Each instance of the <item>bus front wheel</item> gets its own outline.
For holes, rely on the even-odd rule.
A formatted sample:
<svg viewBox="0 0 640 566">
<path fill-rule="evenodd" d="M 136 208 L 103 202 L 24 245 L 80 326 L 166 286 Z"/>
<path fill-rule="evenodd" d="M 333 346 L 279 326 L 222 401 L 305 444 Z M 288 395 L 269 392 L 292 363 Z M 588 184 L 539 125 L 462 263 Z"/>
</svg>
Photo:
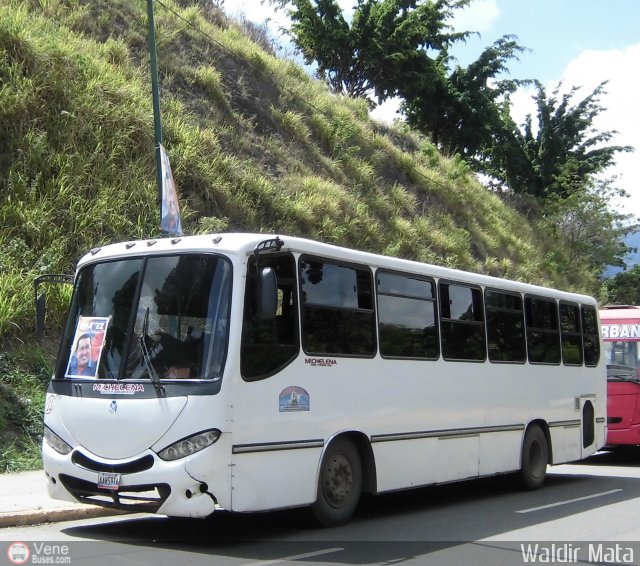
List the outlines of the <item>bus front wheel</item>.
<svg viewBox="0 0 640 566">
<path fill-rule="evenodd" d="M 317 498 L 311 509 L 317 520 L 322 526 L 329 527 L 345 524 L 350 520 L 357 506 L 362 490 L 362 465 L 358 451 L 352 442 L 346 439 L 338 439 L 329 445 L 322 460 L 318 481 Z"/>
<path fill-rule="evenodd" d="M 522 447 L 521 464 L 521 468 L 518 475 L 520 486 L 524 489 L 529 491 L 539 489 L 543 484 L 545 479 L 548 462 L 548 448 L 546 435 L 542 429 L 537 425 L 533 425 L 526 431 Z"/>
</svg>

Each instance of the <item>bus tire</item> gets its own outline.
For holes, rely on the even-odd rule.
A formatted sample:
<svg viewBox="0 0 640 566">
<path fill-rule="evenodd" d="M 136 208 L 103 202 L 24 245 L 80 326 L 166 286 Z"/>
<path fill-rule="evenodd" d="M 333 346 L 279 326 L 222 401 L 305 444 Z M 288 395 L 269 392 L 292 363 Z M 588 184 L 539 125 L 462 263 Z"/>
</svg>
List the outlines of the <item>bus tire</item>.
<svg viewBox="0 0 640 566">
<path fill-rule="evenodd" d="M 532 425 L 527 430 L 525 434 L 522 447 L 521 462 L 521 468 L 518 474 L 519 483 L 521 488 L 528 491 L 536 490 L 542 487 L 545 479 L 548 462 L 548 445 L 546 435 L 540 426 L 536 425 Z"/>
<path fill-rule="evenodd" d="M 316 519 L 322 526 L 331 527 L 347 523 L 353 515 L 358 504 L 362 489 L 362 463 L 357 449 L 351 441 L 345 438 L 336 440 L 329 445 L 323 457 L 319 473 L 317 492 L 317 498 L 311 509 Z"/>
</svg>

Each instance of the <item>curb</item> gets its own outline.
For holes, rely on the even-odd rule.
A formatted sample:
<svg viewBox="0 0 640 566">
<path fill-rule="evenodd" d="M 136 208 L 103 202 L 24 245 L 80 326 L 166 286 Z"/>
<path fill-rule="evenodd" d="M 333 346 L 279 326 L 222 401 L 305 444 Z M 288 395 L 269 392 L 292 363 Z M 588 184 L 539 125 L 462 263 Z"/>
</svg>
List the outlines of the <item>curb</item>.
<svg viewBox="0 0 640 566">
<path fill-rule="evenodd" d="M 12 527 L 37 524 L 87 519 L 117 515 L 130 514 L 129 511 L 119 510 L 96 506 L 85 506 L 76 508 L 60 508 L 33 510 L 16 512 L 0 512 L 0 528 Z"/>
</svg>

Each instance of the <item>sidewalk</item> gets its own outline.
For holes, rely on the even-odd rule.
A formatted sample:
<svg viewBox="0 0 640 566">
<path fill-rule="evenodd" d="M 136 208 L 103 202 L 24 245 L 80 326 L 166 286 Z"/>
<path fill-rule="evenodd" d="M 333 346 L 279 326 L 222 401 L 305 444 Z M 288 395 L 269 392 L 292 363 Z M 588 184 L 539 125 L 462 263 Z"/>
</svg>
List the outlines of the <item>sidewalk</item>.
<svg viewBox="0 0 640 566">
<path fill-rule="evenodd" d="M 55 500 L 50 498 L 47 491 L 46 477 L 43 470 L 0 475 L 0 528 L 49 522 L 66 521 L 115 515 L 123 512 L 115 510 L 92 505 Z"/>
</svg>

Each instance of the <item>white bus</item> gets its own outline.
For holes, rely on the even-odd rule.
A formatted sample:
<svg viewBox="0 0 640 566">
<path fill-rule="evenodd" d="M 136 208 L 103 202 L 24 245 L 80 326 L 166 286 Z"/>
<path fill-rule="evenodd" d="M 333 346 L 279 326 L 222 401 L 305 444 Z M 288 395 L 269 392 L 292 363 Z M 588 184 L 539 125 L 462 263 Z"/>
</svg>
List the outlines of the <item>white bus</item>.
<svg viewBox="0 0 640 566">
<path fill-rule="evenodd" d="M 595 300 L 589 297 L 425 264 L 351 250 L 304 239 L 247 234 L 223 234 L 119 243 L 92 250 L 79 262 L 73 296 L 56 367 L 47 393 L 43 458 L 51 497 L 173 516 L 206 517 L 218 509 L 247 512 L 309 505 L 324 526 L 348 522 L 363 492 L 377 493 L 513 472 L 529 490 L 541 487 L 548 465 L 581 459 L 603 446 L 606 434 L 606 373 L 600 361 L 600 334 Z"/>
</svg>

